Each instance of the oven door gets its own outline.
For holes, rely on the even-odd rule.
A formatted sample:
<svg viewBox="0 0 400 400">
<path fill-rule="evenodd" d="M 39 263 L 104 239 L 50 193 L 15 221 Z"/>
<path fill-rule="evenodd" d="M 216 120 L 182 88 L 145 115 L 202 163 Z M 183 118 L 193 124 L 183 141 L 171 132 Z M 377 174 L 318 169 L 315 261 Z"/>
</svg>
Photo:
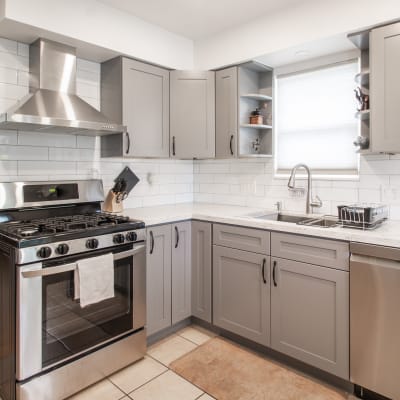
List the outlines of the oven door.
<svg viewBox="0 0 400 400">
<path fill-rule="evenodd" d="M 145 244 L 130 245 L 94 251 L 87 255 L 79 255 L 18 267 L 17 282 L 17 380 L 21 381 L 41 372 L 115 340 L 144 327 L 145 323 L 146 273 Z M 74 272 L 77 260 L 106 254 L 113 252 L 114 262 L 114 297 L 82 308 L 78 300 L 74 300 Z"/>
</svg>

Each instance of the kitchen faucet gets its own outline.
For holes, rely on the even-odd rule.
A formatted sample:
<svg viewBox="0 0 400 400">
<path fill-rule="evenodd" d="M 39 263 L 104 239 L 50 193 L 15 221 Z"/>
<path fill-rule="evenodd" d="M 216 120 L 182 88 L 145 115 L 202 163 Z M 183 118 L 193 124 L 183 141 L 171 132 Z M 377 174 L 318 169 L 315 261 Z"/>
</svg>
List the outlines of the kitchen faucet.
<svg viewBox="0 0 400 400">
<path fill-rule="evenodd" d="M 291 174 L 288 182 L 288 186 L 289 190 L 296 190 L 295 182 L 295 178 L 298 168 L 304 168 L 307 174 L 307 184 L 306 205 L 306 213 L 309 214 L 311 209 L 314 207 L 320 208 L 322 205 L 322 201 L 317 195 L 315 199 L 312 198 L 312 183 L 311 172 L 308 166 L 300 163 L 294 166 L 291 172 Z"/>
</svg>

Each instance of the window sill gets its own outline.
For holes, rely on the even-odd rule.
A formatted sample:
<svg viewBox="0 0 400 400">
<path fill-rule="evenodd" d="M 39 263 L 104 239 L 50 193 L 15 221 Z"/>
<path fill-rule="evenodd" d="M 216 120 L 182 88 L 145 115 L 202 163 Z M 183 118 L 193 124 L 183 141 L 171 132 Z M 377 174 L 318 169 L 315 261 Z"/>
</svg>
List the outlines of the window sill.
<svg viewBox="0 0 400 400">
<path fill-rule="evenodd" d="M 361 176 L 357 175 L 336 175 L 316 174 L 312 174 L 312 178 L 315 180 L 336 181 L 359 181 Z M 274 175 L 274 179 L 278 179 L 287 180 L 290 178 L 290 173 L 275 173 Z M 296 179 L 307 179 L 307 175 L 303 173 L 300 173 L 296 174 Z"/>
</svg>

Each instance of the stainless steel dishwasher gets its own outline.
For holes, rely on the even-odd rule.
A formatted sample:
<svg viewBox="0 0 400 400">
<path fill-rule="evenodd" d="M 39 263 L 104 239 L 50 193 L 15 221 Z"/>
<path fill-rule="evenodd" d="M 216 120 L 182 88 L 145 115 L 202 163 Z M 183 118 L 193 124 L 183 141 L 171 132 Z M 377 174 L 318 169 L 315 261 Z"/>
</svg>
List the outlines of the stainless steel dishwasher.
<svg viewBox="0 0 400 400">
<path fill-rule="evenodd" d="M 361 395 L 364 388 L 395 400 L 400 400 L 400 249 L 396 248 L 355 243 L 351 243 L 350 248 L 351 254 L 350 273 L 350 378 L 352 382 L 360 387 Z"/>
</svg>

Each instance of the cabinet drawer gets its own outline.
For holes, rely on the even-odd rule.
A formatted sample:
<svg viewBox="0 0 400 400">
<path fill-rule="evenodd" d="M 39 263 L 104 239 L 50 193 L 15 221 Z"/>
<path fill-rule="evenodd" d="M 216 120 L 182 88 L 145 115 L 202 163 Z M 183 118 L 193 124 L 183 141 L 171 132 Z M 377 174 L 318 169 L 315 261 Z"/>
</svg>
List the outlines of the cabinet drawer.
<svg viewBox="0 0 400 400">
<path fill-rule="evenodd" d="M 247 251 L 257 253 L 269 255 L 270 253 L 270 232 L 266 231 L 248 228 L 227 225 L 215 224 L 213 226 L 213 244 Z"/>
<path fill-rule="evenodd" d="M 271 242 L 271 251 L 273 256 L 288 259 L 344 270 L 349 270 L 349 244 L 345 242 L 341 242 L 333 240 L 321 239 L 290 234 L 272 233 Z"/>
</svg>

